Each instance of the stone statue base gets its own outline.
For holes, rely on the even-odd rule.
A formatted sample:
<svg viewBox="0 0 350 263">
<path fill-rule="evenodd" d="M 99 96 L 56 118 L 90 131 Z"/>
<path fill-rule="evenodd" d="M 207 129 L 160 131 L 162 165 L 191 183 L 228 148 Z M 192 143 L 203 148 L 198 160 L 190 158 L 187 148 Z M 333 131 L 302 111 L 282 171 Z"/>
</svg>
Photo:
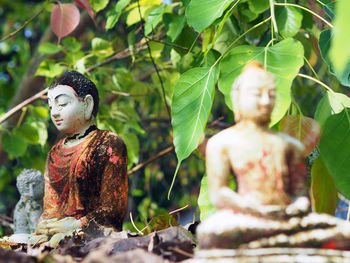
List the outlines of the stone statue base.
<svg viewBox="0 0 350 263">
<path fill-rule="evenodd" d="M 243 262 L 257 262 L 262 263 L 267 262 L 271 263 L 273 262 L 300 263 L 311 262 L 315 263 L 334 262 L 350 262 L 350 251 L 327 249 L 305 248 L 262 248 L 258 249 L 217 249 L 199 250 L 195 251 L 195 258 L 183 261 L 185 263 L 198 263 L 215 262 L 226 263 Z"/>
</svg>

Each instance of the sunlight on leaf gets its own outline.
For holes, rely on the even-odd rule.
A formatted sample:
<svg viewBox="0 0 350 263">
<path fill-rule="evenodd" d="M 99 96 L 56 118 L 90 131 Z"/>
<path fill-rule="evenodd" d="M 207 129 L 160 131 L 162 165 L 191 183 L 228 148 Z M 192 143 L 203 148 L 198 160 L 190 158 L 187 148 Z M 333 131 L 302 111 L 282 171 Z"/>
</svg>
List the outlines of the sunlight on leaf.
<svg viewBox="0 0 350 263">
<path fill-rule="evenodd" d="M 199 0 L 192 0 L 186 9 L 186 15 L 188 23 L 198 32 L 200 32 L 207 27 L 213 23 L 215 19 L 219 18 L 223 14 L 224 10 L 235 0 L 205 0 L 207 1 Z"/>
<path fill-rule="evenodd" d="M 209 116 L 213 101 L 214 96 L 215 72 L 215 68 L 193 68 L 181 75 L 179 80 L 175 86 L 171 108 L 172 118 L 172 124 L 174 135 L 174 139 L 173 139 L 178 162 L 173 181 L 174 182 L 176 175 L 183 160 L 188 157 L 197 146 L 204 130 Z M 170 187 L 169 193 L 170 195 L 171 188 Z"/>
</svg>

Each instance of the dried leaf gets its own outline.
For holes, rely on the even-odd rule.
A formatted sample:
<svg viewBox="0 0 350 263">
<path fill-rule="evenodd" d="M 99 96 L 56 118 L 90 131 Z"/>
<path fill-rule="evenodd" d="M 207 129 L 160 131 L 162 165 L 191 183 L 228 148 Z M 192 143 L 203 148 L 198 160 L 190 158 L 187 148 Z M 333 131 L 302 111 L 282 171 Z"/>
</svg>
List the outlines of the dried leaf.
<svg viewBox="0 0 350 263">
<path fill-rule="evenodd" d="M 74 4 L 68 3 L 66 4 L 59 4 L 54 6 L 51 15 L 51 28 L 58 38 L 59 43 L 61 38 L 68 35 L 78 26 L 80 18 L 80 13 L 78 9 Z"/>
<path fill-rule="evenodd" d="M 320 139 L 321 135 L 321 129 L 318 123 L 314 120 L 308 117 L 296 115 L 287 115 L 281 120 L 278 128 L 280 132 L 286 133 L 295 138 L 299 140 L 304 144 L 305 148 L 305 154 L 304 152 L 305 157 L 311 153 L 318 143 Z"/>
</svg>

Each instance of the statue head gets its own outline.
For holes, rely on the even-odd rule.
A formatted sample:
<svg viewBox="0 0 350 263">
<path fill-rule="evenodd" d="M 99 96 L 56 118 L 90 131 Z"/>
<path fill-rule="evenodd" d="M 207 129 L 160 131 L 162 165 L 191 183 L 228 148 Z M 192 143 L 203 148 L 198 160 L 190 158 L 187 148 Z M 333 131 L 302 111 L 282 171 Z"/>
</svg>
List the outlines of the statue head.
<svg viewBox="0 0 350 263">
<path fill-rule="evenodd" d="M 49 88 L 48 95 L 48 101 L 50 108 L 51 118 L 57 129 L 67 135 L 71 135 L 79 132 L 93 123 L 98 111 L 99 96 L 98 91 L 94 83 L 80 73 L 75 71 L 66 71 L 59 77 L 52 82 Z"/>
<path fill-rule="evenodd" d="M 39 200 L 43 198 L 44 194 L 44 178 L 40 171 L 39 171 L 32 169 L 24 169 L 17 178 L 16 181 L 16 186 L 22 197 L 24 197 L 28 199 Z"/>
<path fill-rule="evenodd" d="M 245 121 L 251 121 L 260 125 L 266 125 L 270 122 L 271 116 L 275 101 L 275 83 L 273 78 L 270 73 L 266 71 L 258 61 L 250 61 L 245 66 L 233 85 L 231 94 L 236 122 Z"/>
</svg>

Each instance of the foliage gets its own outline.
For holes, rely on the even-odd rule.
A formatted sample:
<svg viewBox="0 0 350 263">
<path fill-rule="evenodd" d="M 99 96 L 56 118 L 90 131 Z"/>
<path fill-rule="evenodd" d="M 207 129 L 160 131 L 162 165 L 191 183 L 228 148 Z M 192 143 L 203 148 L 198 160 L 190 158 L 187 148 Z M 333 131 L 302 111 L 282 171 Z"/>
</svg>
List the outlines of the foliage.
<svg viewBox="0 0 350 263">
<path fill-rule="evenodd" d="M 89 77 L 97 84 L 102 99 L 97 120 L 99 128 L 115 131 L 125 140 L 128 149 L 129 169 L 153 156 L 173 143 L 175 147 L 177 163 L 174 154 L 169 154 L 130 176 L 131 211 L 138 213 L 137 221 L 164 214 L 166 209 L 190 204 L 195 207 L 201 179 L 205 169 L 203 159 L 196 149 L 205 135 L 209 136 L 218 131 L 215 127 L 208 127 L 207 123 L 223 116 L 226 122 L 232 122 L 231 101 L 229 95 L 230 88 L 246 62 L 252 59 L 259 60 L 275 77 L 277 85 L 277 96 L 271 126 L 276 129 L 283 118 L 285 127 L 293 131 L 297 125 L 299 135 L 309 134 L 308 125 L 300 125 L 303 118 L 308 118 L 318 121 L 322 131 L 319 146 L 320 155 L 338 191 L 350 199 L 349 146 L 349 113 L 350 101 L 348 97 L 349 78 L 348 29 L 346 15 L 350 5 L 346 0 L 332 1 L 305 1 L 203 0 L 122 0 L 118 1 L 98 0 L 67 0 L 57 4 L 51 1 L 16 1 L 4 0 L 0 6 L 0 35 L 5 36 L 17 29 L 36 12 L 44 8 L 39 16 L 12 37 L 0 43 L 0 55 L 3 61 L 0 65 L 0 116 L 12 108 L 15 100 L 25 88 L 26 74 L 35 72 L 37 79 L 44 77 L 46 86 L 65 70 L 72 69 L 80 71 Z M 44 100 L 38 100 L 22 109 L 21 116 L 3 123 L 0 128 L 2 152 L 6 152 L 8 158 L 2 162 L 0 173 L 0 186 L 7 189 L 0 194 L 0 203 L 13 205 L 14 193 L 14 178 L 24 168 L 37 168 L 43 170 L 48 149 L 57 141 L 57 134 L 49 120 L 48 110 Z M 322 193 L 328 179 L 322 174 L 317 174 L 325 169 L 315 167 L 313 176 L 319 182 L 313 185 L 315 203 L 327 199 Z M 94 21 L 82 31 L 76 30 L 77 20 L 83 23 L 84 9 Z M 45 32 L 51 21 L 51 28 L 59 38 L 47 37 Z M 174 184 L 173 200 L 167 200 L 166 192 Z M 179 175 L 175 181 L 174 173 Z M 284 118 L 287 114 L 294 117 Z"/>
</svg>

